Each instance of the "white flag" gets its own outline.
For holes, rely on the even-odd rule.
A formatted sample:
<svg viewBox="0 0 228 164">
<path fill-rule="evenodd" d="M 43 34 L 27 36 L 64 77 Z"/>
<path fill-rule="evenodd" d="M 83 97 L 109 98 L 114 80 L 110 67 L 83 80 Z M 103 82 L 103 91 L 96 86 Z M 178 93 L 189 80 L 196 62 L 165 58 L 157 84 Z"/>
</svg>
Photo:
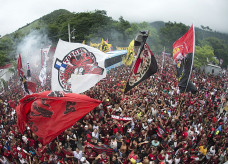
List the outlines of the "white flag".
<svg viewBox="0 0 228 164">
<path fill-rule="evenodd" d="M 39 79 L 41 82 L 41 86 L 44 86 L 46 83 L 46 65 L 43 65 L 43 66 L 40 73 L 39 78 Z"/>
<path fill-rule="evenodd" d="M 66 92 L 81 93 L 89 89 L 94 86 L 97 82 L 106 77 L 106 70 L 104 66 L 105 59 L 108 55 L 95 48 L 79 43 L 71 43 L 59 40 L 54 56 L 53 62 L 52 73 L 52 90 L 64 91 Z"/>
<path fill-rule="evenodd" d="M 46 71 L 47 63 L 46 65 L 47 60 L 47 56 L 49 52 L 49 50 L 51 46 L 47 47 L 49 48 L 42 48 L 41 51 L 41 63 L 42 67 L 39 77 L 40 82 L 41 80 L 41 86 L 44 86 L 46 83 Z"/>
</svg>

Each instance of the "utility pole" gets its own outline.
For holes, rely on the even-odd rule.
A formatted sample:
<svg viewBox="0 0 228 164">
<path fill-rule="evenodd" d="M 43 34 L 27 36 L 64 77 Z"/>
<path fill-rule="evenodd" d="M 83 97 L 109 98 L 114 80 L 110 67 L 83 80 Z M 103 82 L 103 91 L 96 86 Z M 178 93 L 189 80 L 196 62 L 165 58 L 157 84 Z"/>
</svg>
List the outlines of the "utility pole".
<svg viewBox="0 0 228 164">
<path fill-rule="evenodd" d="M 162 65 L 161 74 L 164 68 L 164 60 L 165 50 L 165 46 L 164 49 L 162 53 L 163 57 L 162 61 Z"/>
<path fill-rule="evenodd" d="M 70 40 L 71 37 L 70 34 L 71 36 L 70 28 L 70 24 L 68 24 L 68 32 L 69 42 L 71 42 L 71 38 Z"/>
</svg>

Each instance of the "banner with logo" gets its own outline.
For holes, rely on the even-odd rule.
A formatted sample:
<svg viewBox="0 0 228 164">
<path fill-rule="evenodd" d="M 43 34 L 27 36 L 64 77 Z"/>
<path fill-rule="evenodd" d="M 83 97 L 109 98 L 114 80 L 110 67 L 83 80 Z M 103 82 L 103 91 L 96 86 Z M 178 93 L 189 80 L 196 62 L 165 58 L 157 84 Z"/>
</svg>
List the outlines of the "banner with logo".
<svg viewBox="0 0 228 164">
<path fill-rule="evenodd" d="M 193 24 L 190 29 L 179 39 L 173 44 L 173 60 L 175 64 L 176 64 L 178 60 L 181 60 L 186 57 L 189 53 L 193 53 L 194 49 L 195 39 L 194 29 Z"/>
<path fill-rule="evenodd" d="M 106 77 L 106 70 L 104 64 L 105 59 L 108 55 L 104 53 L 95 48 L 79 43 L 71 43 L 59 40 L 54 56 L 53 60 L 52 75 L 52 80 L 51 84 L 52 90 L 79 93 L 81 93 L 89 89 L 94 86 L 97 82 Z"/>
<path fill-rule="evenodd" d="M 191 73 L 193 65 L 194 58 L 195 38 L 195 32 L 193 24 L 190 29 L 179 39 L 173 44 L 173 58 L 174 64 L 176 64 L 177 69 L 178 85 L 180 89 L 180 92 L 184 93 L 187 92 L 191 91 L 192 93 L 196 93 L 197 91 L 196 87 L 194 85 L 190 80 Z"/>
<path fill-rule="evenodd" d="M 146 31 L 141 31 L 143 32 L 139 32 L 139 33 L 136 37 L 134 45 L 134 48 L 137 54 L 137 57 L 133 65 L 129 76 L 126 85 L 126 89 L 125 87 L 124 93 L 126 93 L 131 89 L 157 72 L 157 63 L 155 58 L 152 52 L 149 47 L 146 43 L 146 40 L 148 36 L 148 32 Z"/>
</svg>

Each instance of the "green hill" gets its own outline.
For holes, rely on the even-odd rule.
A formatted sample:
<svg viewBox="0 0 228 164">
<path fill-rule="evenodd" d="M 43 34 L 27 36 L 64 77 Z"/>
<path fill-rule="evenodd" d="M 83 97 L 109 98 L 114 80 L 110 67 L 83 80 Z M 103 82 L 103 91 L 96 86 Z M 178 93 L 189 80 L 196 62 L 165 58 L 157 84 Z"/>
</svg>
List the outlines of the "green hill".
<svg viewBox="0 0 228 164">
<path fill-rule="evenodd" d="M 101 42 L 101 38 L 108 39 L 113 46 L 114 49 L 117 46 L 121 46 L 126 47 L 129 43 L 135 36 L 139 30 L 150 30 L 150 36 L 147 42 L 151 47 L 152 51 L 157 52 L 163 51 L 162 50 L 165 45 L 169 51 L 172 51 L 172 46 L 173 42 L 185 33 L 188 28 L 187 26 L 181 23 L 176 23 L 159 21 L 148 23 L 149 22 L 135 23 L 131 23 L 122 17 L 119 18 L 119 20 L 113 20 L 112 17 L 107 16 L 106 11 L 102 10 L 98 10 L 87 12 L 73 13 L 63 9 L 59 9 L 52 12 L 20 28 L 14 32 L 10 34 L 3 36 L 0 40 L 0 66 L 12 61 L 17 53 L 16 49 L 23 39 L 30 34 L 35 31 L 41 35 L 47 36 L 46 40 L 49 39 L 54 47 L 57 43 L 59 39 L 68 41 L 68 24 L 70 24 L 71 30 L 75 29 L 71 36 L 75 36 L 70 40 L 73 42 L 82 42 L 84 39 L 88 45 L 90 42 L 94 42 L 98 43 Z M 224 49 L 216 52 L 225 52 L 225 49 L 228 42 L 228 34 L 225 34 L 213 31 L 208 27 L 203 26 L 200 28 L 196 28 L 197 43 L 210 38 L 206 42 L 213 40 L 213 38 L 219 39 L 218 43 L 223 44 Z M 41 42 L 44 44 L 47 42 L 45 40 Z M 221 57 L 221 53 L 219 56 Z"/>
</svg>

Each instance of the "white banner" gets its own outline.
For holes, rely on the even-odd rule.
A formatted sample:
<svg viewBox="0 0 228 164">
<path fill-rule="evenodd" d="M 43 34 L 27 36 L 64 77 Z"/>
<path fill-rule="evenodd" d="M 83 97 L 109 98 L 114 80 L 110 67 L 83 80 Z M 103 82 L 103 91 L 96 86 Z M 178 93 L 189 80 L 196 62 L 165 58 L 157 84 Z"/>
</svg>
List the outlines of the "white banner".
<svg viewBox="0 0 228 164">
<path fill-rule="evenodd" d="M 39 78 L 39 79 L 41 82 L 41 86 L 44 86 L 46 83 L 46 65 L 43 65 L 43 66 L 40 73 Z"/>
<path fill-rule="evenodd" d="M 115 115 L 111 115 L 111 118 L 114 119 L 125 121 L 131 121 L 132 119 L 132 117 L 124 117 Z"/>
<path fill-rule="evenodd" d="M 71 43 L 59 40 L 54 56 L 52 70 L 52 91 L 61 91 L 77 93 L 81 93 L 89 89 L 94 86 L 97 82 L 106 77 L 106 70 L 104 64 L 105 59 L 108 55 L 95 48 L 79 43 Z"/>
<path fill-rule="evenodd" d="M 46 83 L 46 71 L 47 67 L 46 69 L 47 65 L 46 63 L 47 61 L 47 56 L 49 52 L 49 50 L 51 46 L 47 47 L 49 48 L 42 48 L 41 51 L 41 63 L 42 67 L 39 77 L 40 82 L 41 80 L 41 86 L 44 86 Z"/>
</svg>

